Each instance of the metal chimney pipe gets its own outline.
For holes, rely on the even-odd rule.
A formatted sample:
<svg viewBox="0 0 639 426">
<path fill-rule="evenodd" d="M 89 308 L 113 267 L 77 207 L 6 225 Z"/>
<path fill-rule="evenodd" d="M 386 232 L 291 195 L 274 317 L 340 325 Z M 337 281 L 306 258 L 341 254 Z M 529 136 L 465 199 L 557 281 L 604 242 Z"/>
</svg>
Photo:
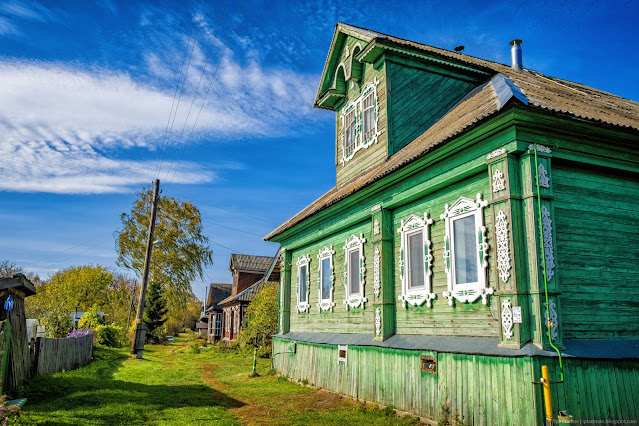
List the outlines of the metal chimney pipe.
<svg viewBox="0 0 639 426">
<path fill-rule="evenodd" d="M 521 45 L 523 41 L 519 39 L 515 39 L 508 43 L 512 46 L 511 51 L 511 59 L 512 63 L 511 67 L 518 71 L 522 71 L 523 67 L 522 50 Z"/>
</svg>

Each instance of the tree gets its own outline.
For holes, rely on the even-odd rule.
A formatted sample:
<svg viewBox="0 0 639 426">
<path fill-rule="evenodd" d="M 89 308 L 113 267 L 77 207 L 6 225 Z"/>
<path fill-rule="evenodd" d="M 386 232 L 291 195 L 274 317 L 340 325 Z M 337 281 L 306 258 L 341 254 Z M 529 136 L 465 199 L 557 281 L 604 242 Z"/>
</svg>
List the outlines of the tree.
<svg viewBox="0 0 639 426">
<path fill-rule="evenodd" d="M 191 282 L 198 277 L 202 279 L 204 267 L 212 264 L 212 251 L 209 246 L 209 239 L 204 236 L 200 213 L 197 207 L 190 202 L 181 202 L 172 197 L 160 196 L 155 231 L 155 238 L 163 242 L 154 246 L 149 271 L 149 282 L 161 283 L 171 319 L 179 319 L 192 296 Z M 117 264 L 135 272 L 138 277 L 142 278 L 146 249 L 149 223 L 153 194 L 152 189 L 143 189 L 138 195 L 130 212 L 121 214 L 122 229 L 115 232 L 118 255 Z"/>
<path fill-rule="evenodd" d="M 5 261 L 0 261 L 0 278 L 10 278 L 19 273 L 24 273 L 24 269 L 13 262 L 7 260 L 3 260 Z"/>
<path fill-rule="evenodd" d="M 144 311 L 144 316 L 143 321 L 147 328 L 146 335 L 146 340 L 156 342 L 160 340 L 161 331 L 160 327 L 167 321 L 166 315 L 168 311 L 166 308 L 166 301 L 163 296 L 162 286 L 153 282 L 149 286 L 146 298 L 146 307 Z"/>
<path fill-rule="evenodd" d="M 60 306 L 59 306 L 43 318 L 43 322 L 46 326 L 46 333 L 48 337 L 66 337 L 72 326 L 72 320 L 67 310 Z"/>
<path fill-rule="evenodd" d="M 242 344 L 247 344 L 264 347 L 270 345 L 272 335 L 277 332 L 278 322 L 278 297 L 279 287 L 277 282 L 266 282 L 247 307 L 246 314 L 246 324 L 240 333 L 239 339 Z"/>
</svg>

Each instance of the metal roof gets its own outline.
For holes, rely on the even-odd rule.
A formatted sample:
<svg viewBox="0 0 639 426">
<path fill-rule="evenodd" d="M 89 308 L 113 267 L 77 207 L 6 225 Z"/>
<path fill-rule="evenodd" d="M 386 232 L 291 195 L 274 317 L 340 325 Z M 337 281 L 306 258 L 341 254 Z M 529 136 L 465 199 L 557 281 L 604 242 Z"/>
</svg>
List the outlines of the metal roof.
<svg viewBox="0 0 639 426">
<path fill-rule="evenodd" d="M 258 256 L 242 254 L 230 254 L 229 270 L 235 270 L 247 272 L 252 272 L 264 274 L 269 268 L 273 260 L 273 257 L 267 256 Z"/>
</svg>

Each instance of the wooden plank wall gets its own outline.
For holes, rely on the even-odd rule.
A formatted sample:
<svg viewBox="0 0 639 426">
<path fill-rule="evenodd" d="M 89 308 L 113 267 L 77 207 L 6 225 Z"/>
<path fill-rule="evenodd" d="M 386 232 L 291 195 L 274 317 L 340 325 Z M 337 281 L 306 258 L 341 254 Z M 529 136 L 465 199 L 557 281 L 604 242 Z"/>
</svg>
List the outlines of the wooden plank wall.
<svg viewBox="0 0 639 426">
<path fill-rule="evenodd" d="M 605 420 L 639 420 L 639 360 L 635 359 L 606 360 L 590 359 L 563 358 L 564 372 L 564 383 L 551 385 L 553 412 L 565 410 L 576 419 L 589 420 L 591 424 L 603 424 Z M 558 359 L 554 358 L 535 358 L 534 367 L 534 373 L 537 381 L 541 376 L 541 365 L 547 365 L 549 369 L 551 382 L 557 382 L 561 379 Z M 543 415 L 543 407 L 539 403 L 537 417 L 540 423 Z M 541 389 L 536 389 L 538 401 L 542 402 Z"/>
<path fill-rule="evenodd" d="M 372 302 L 374 297 L 373 288 L 373 246 L 369 242 L 371 235 L 371 223 L 365 223 L 313 244 L 294 251 L 292 257 L 291 280 L 291 300 L 290 331 L 299 331 L 364 333 L 373 334 L 374 330 L 374 323 Z M 346 310 L 343 302 L 345 298 L 344 274 L 345 252 L 343 248 L 347 239 L 354 235 L 359 237 L 362 232 L 367 240 L 364 246 L 366 272 L 364 289 L 365 295 L 369 300 L 366 304 L 364 309 L 359 308 Z M 333 299 L 335 305 L 333 312 L 327 311 L 319 312 L 316 305 L 319 299 L 319 263 L 317 255 L 323 246 L 332 246 L 335 253 L 333 257 L 333 264 L 335 277 Z M 297 286 L 298 274 L 297 261 L 299 256 L 309 255 L 311 259 L 310 266 L 310 286 L 309 303 L 311 307 L 309 313 L 298 313 L 296 309 L 297 299 Z"/>
<path fill-rule="evenodd" d="M 38 337 L 31 349 L 38 355 L 33 357 L 33 361 L 36 365 L 34 374 L 47 374 L 76 369 L 87 364 L 92 361 L 93 347 L 93 335 L 88 336 L 64 338 L 50 338 Z"/>
<path fill-rule="evenodd" d="M 397 152 L 433 125 L 475 86 L 473 83 L 456 79 L 451 76 L 426 71 L 389 61 L 385 63 L 388 68 L 388 93 L 390 118 L 388 118 L 391 153 Z"/>
<path fill-rule="evenodd" d="M 6 299 L 11 295 L 14 303 L 12 311 L 1 310 L 0 320 L 8 319 L 11 325 L 12 330 L 7 381 L 3 387 L 4 392 L 15 396 L 17 391 L 24 381 L 30 377 L 29 347 L 27 341 L 26 320 L 24 298 L 24 293 L 18 290 L 12 288 L 0 290 L 0 306 L 4 306 Z M 0 337 L 3 347 L 5 337 L 3 333 Z"/>
<path fill-rule="evenodd" d="M 401 226 L 401 220 L 406 220 L 413 214 L 422 217 L 427 211 L 434 222 L 430 227 L 433 252 L 433 291 L 437 296 L 432 308 L 425 306 L 403 308 L 401 302 L 396 301 L 397 323 L 397 334 L 403 334 L 473 336 L 489 336 L 498 337 L 500 332 L 499 317 L 499 302 L 497 297 L 490 297 L 488 306 L 482 304 L 480 299 L 473 303 L 464 303 L 456 302 L 454 307 L 448 306 L 448 300 L 441 295 L 448 287 L 443 254 L 445 246 L 445 221 L 439 218 L 447 204 L 451 205 L 461 196 L 474 199 L 477 193 L 481 193 L 484 199 L 490 199 L 488 178 L 482 173 L 475 176 L 456 183 L 444 189 L 429 195 L 427 199 L 420 200 L 394 210 L 394 267 L 395 298 L 402 293 L 400 270 L 397 264 L 400 258 L 401 240 L 396 230 Z M 484 209 L 484 223 L 487 229 L 488 244 L 491 248 L 488 259 L 488 275 L 489 287 L 496 288 L 495 276 L 491 274 L 491 264 L 496 255 L 493 238 L 494 232 L 491 212 L 488 207 Z"/>
<path fill-rule="evenodd" d="M 554 230 L 556 229 L 558 272 L 562 290 L 561 303 L 564 339 L 579 338 L 639 338 L 639 272 L 637 268 L 639 261 L 639 177 L 629 172 L 618 174 L 608 169 L 579 167 L 558 161 L 553 163 L 552 174 L 555 198 Z"/>
<path fill-rule="evenodd" d="M 311 384 L 366 401 L 376 402 L 420 415 L 435 420 L 440 420 L 442 406 L 449 406 L 452 416 L 459 415 L 469 425 L 531 425 L 536 423 L 536 402 L 534 398 L 532 358 L 524 357 L 515 358 L 414 351 L 385 348 L 358 346 L 349 346 L 347 365 L 337 363 L 337 347 L 333 345 L 323 345 L 297 342 L 296 354 L 286 353 L 290 340 L 274 338 L 273 363 L 275 368 L 286 376 L 298 380 L 306 380 Z M 420 355 L 436 356 L 438 360 L 437 376 L 420 371 Z"/>
</svg>

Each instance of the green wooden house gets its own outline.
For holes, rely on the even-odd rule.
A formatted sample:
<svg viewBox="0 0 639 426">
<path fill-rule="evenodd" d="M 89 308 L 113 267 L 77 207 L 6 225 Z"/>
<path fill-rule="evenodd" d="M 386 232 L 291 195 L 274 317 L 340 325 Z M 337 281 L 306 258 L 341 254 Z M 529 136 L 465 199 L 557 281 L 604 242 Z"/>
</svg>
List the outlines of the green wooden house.
<svg viewBox="0 0 639 426">
<path fill-rule="evenodd" d="M 547 76 L 521 66 L 521 40 L 511 42 L 514 62 L 511 67 L 340 23 L 336 26 L 314 106 L 336 112 L 335 160 L 337 185 L 264 238 L 282 244 L 279 334 L 274 337 L 273 364 L 284 375 L 360 399 L 385 404 L 434 420 L 457 415 L 468 425 L 543 424 L 545 415 L 541 378 L 541 365 L 549 367 L 553 412 L 565 410 L 576 419 L 638 419 L 639 409 L 639 104 L 583 85 Z"/>
</svg>

